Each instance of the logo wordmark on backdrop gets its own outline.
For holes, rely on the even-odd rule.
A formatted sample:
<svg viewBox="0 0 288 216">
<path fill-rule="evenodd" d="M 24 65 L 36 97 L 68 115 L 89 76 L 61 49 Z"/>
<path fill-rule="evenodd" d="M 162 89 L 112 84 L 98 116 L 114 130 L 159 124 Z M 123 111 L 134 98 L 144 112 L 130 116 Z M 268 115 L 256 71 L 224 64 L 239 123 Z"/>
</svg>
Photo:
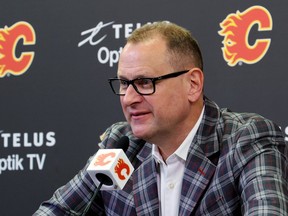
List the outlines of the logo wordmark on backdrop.
<svg viewBox="0 0 288 216">
<path fill-rule="evenodd" d="M 104 45 L 107 38 L 110 40 L 113 39 L 118 40 L 122 38 L 127 38 L 131 34 L 133 30 L 140 27 L 142 23 L 128 23 L 120 24 L 113 21 L 105 23 L 101 20 L 96 26 L 87 30 L 81 32 L 81 36 L 85 36 L 85 38 L 78 43 L 78 47 L 81 47 L 87 43 L 93 46 L 99 45 L 97 56 L 99 63 L 104 64 L 109 64 L 109 67 L 113 67 L 118 62 L 120 54 L 122 50 L 122 47 L 116 48 L 109 48 Z"/>
</svg>

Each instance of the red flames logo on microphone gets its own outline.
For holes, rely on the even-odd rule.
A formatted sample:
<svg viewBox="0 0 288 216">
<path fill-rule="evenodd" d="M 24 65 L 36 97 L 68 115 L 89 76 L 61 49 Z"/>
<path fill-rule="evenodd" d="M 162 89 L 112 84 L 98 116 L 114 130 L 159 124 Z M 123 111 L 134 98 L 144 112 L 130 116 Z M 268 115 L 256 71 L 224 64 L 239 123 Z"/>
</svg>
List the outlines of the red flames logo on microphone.
<svg viewBox="0 0 288 216">
<path fill-rule="evenodd" d="M 115 168 L 115 173 L 118 175 L 119 179 L 124 180 L 125 180 L 126 176 L 122 175 L 122 170 L 126 170 L 126 174 L 129 175 L 130 173 L 130 169 L 129 165 L 125 163 L 123 159 L 120 158 L 118 161 L 118 162 Z"/>
<path fill-rule="evenodd" d="M 251 28 L 256 24 L 258 25 L 258 31 L 265 31 L 272 30 L 272 18 L 268 10 L 263 7 L 259 6 L 254 6 L 241 13 L 238 11 L 233 14 L 229 14 L 223 22 L 220 25 L 222 29 L 218 33 L 224 37 L 222 50 L 224 59 L 226 60 L 229 66 L 235 66 L 239 62 L 244 62 L 248 64 L 252 64 L 257 62 L 261 60 L 267 52 L 270 45 L 270 39 L 257 39 L 253 45 L 249 45 L 248 41 Z"/>
<path fill-rule="evenodd" d="M 94 165 L 97 166 L 104 166 L 112 162 L 113 161 L 112 159 L 117 155 L 113 152 L 109 152 L 111 153 L 103 154 L 99 155 L 95 160 L 95 161 Z"/>
<path fill-rule="evenodd" d="M 33 27 L 29 23 L 25 22 L 19 22 L 8 28 L 6 25 L 5 28 L 0 28 L 0 78 L 5 76 L 7 74 L 20 75 L 26 72 L 30 66 L 33 60 L 34 56 L 34 52 L 22 52 L 18 58 L 16 55 L 16 48 L 18 43 L 20 39 L 23 39 L 23 45 L 34 45 L 36 41 L 35 33 Z"/>
</svg>

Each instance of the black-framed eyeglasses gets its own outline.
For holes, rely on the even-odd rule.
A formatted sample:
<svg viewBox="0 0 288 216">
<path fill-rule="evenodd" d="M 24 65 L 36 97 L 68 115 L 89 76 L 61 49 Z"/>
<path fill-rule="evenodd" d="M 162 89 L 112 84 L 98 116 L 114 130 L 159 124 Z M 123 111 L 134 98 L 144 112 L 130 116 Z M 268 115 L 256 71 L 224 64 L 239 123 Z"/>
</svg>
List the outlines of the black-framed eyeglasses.
<svg viewBox="0 0 288 216">
<path fill-rule="evenodd" d="M 151 78 L 137 78 L 132 80 L 128 80 L 116 78 L 112 78 L 108 79 L 110 85 L 113 91 L 116 95 L 123 96 L 125 95 L 128 88 L 130 84 L 131 84 L 138 94 L 143 95 L 150 95 L 156 92 L 155 83 L 157 81 L 159 81 L 165 79 L 177 77 L 191 70 L 185 70 L 183 71 L 175 72 L 167 74 L 162 76 Z"/>
</svg>

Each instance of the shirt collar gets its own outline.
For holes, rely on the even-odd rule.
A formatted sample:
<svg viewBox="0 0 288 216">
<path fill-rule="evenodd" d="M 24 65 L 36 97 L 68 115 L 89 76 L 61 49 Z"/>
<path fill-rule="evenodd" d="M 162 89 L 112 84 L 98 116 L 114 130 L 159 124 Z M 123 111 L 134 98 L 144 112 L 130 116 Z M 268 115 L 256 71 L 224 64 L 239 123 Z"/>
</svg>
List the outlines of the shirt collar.
<svg viewBox="0 0 288 216">
<path fill-rule="evenodd" d="M 175 152 L 171 155 L 169 157 L 173 155 L 175 155 L 186 161 L 187 156 L 188 154 L 189 148 L 193 140 L 200 125 L 201 121 L 203 117 L 205 106 L 204 106 L 198 119 L 196 123 L 185 139 Z M 163 160 L 158 148 L 154 143 L 152 146 L 152 155 L 156 161 L 161 161 Z"/>
</svg>

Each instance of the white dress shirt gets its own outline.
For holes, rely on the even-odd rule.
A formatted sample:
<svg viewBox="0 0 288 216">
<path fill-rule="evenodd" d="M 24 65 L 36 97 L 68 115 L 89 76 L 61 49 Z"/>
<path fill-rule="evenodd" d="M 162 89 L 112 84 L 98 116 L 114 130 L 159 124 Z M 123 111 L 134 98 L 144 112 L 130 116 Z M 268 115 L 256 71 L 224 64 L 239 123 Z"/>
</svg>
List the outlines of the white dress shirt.
<svg viewBox="0 0 288 216">
<path fill-rule="evenodd" d="M 158 194 L 160 206 L 159 208 L 160 216 L 174 216 L 178 215 L 182 184 L 182 180 L 184 175 L 185 163 L 188 154 L 189 148 L 196 133 L 198 129 L 203 116 L 204 108 L 203 108 L 200 116 L 195 125 L 189 133 L 183 142 L 179 147 L 173 154 L 169 156 L 165 162 L 162 157 L 157 146 L 153 144 L 152 149 L 152 154 L 155 160 L 158 167 L 159 172 L 157 178 L 158 190 Z"/>
</svg>

